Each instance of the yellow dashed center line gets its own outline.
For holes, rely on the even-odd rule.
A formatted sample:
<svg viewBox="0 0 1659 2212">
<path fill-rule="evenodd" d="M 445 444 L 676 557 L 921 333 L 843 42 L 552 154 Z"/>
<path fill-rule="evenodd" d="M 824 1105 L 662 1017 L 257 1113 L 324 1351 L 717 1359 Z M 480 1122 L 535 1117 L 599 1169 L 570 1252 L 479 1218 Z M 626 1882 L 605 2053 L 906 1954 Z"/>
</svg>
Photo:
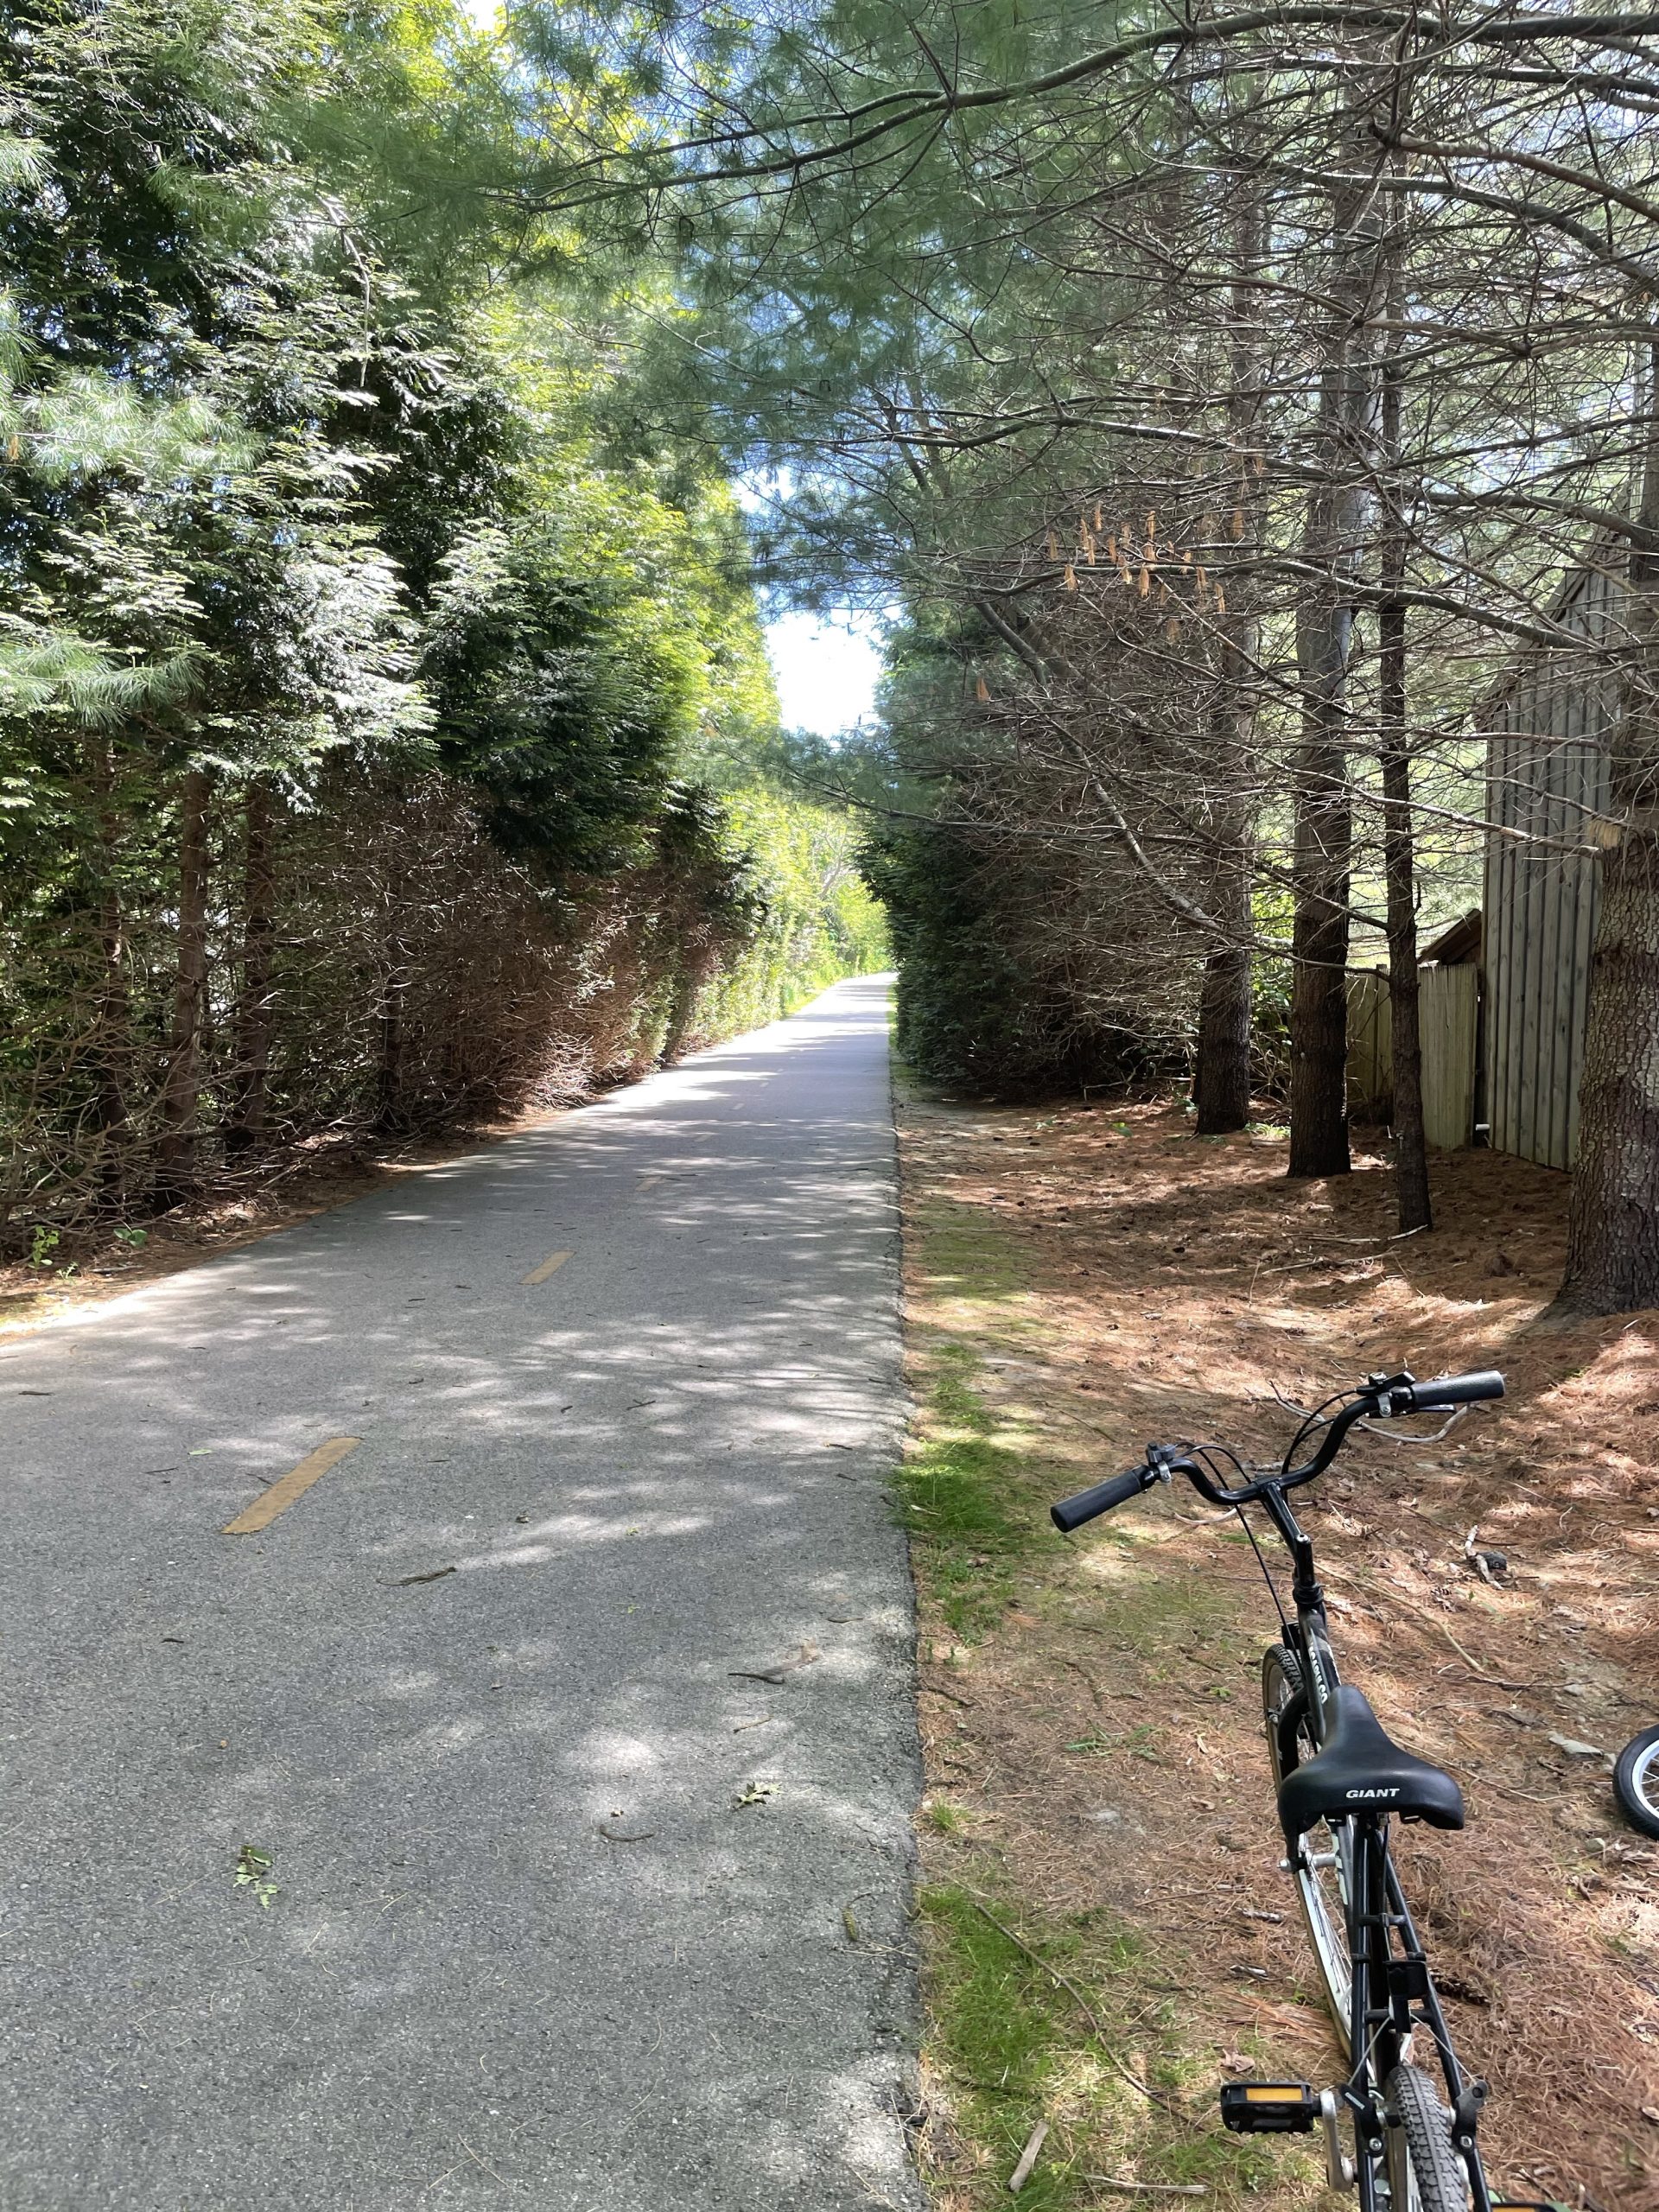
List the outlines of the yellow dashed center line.
<svg viewBox="0 0 1659 2212">
<path fill-rule="evenodd" d="M 256 1501 L 225 1527 L 221 1533 L 232 1535 L 262 1531 L 324 1474 L 358 1446 L 361 1440 L 349 1435 L 332 1438 L 304 1458 L 291 1471 L 271 1484 Z"/>
<path fill-rule="evenodd" d="M 570 1251 L 556 1251 L 521 1279 L 524 1287 L 534 1287 L 544 1282 L 572 1256 Z"/>
</svg>

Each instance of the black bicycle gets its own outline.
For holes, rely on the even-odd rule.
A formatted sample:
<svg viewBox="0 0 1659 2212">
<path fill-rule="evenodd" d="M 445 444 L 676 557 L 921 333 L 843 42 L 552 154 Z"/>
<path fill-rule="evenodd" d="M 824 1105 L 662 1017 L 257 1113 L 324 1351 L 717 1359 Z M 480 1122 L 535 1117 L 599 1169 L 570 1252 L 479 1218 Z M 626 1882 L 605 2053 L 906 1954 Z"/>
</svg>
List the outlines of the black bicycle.
<svg viewBox="0 0 1659 2212">
<path fill-rule="evenodd" d="M 1180 1474 L 1211 1504 L 1237 1510 L 1279 1611 L 1282 1636 L 1262 1660 L 1263 1715 L 1290 1872 L 1349 2073 L 1339 2087 L 1316 2094 L 1306 2082 L 1236 2082 L 1221 2088 L 1223 2121 L 1237 2133 L 1322 2133 L 1332 2186 L 1356 2188 L 1363 2212 L 1550 2212 L 1530 2200 L 1493 2196 L 1484 2171 L 1477 2135 L 1487 2086 L 1460 2066 L 1389 1847 L 1391 1818 L 1452 1830 L 1464 1826 L 1464 1799 L 1454 1778 L 1391 1741 L 1363 1694 L 1339 1676 L 1311 1541 L 1293 1516 L 1286 1494 L 1323 1473 L 1357 1422 L 1456 1409 L 1503 1395 L 1503 1378 L 1493 1371 L 1418 1382 L 1406 1372 L 1375 1376 L 1306 1414 L 1277 1469 L 1249 1466 L 1224 1445 L 1149 1446 L 1144 1463 L 1052 1508 L 1052 1521 L 1065 1533 Z M 1289 1551 L 1293 1570 L 1288 1616 L 1245 1512 L 1258 1505 Z M 1440 2079 L 1415 2062 L 1420 2033 L 1432 2044 Z"/>
</svg>

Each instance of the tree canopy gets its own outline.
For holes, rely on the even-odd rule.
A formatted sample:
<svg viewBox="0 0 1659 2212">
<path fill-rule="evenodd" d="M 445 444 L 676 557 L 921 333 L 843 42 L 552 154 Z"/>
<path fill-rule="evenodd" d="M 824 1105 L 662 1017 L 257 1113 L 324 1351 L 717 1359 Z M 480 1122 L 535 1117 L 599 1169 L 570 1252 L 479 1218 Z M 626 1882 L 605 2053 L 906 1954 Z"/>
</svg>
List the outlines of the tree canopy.
<svg viewBox="0 0 1659 2212">
<path fill-rule="evenodd" d="M 793 808 L 847 848 L 847 824 L 798 800 L 741 798 L 776 756 L 776 713 L 741 528 L 727 478 L 703 444 L 630 423 L 620 394 L 641 321 L 669 299 L 666 263 L 631 264 L 493 199 L 493 184 L 517 173 L 512 55 L 449 7 L 367 11 L 313 4 L 99 5 L 51 0 L 8 15 L 0 128 L 0 403 L 9 455 L 0 518 L 0 922 L 7 1035 L 0 1089 L 13 1221 L 140 1211 L 258 1166 L 315 1133 L 413 1128 L 579 1090 L 706 1034 L 720 1004 L 759 1018 L 880 944 L 869 896 L 827 855 L 823 900 L 802 904 Z"/>
</svg>

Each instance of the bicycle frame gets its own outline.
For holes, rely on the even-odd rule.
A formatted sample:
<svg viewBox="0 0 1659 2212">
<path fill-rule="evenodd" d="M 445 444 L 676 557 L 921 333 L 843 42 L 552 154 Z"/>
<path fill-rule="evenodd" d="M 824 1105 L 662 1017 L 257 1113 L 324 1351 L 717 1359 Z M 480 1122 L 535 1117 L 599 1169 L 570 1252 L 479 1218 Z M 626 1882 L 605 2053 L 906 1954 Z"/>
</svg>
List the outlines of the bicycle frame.
<svg viewBox="0 0 1659 2212">
<path fill-rule="evenodd" d="M 1391 1858 L 1387 1815 L 1365 1811 L 1329 1823 L 1338 1857 L 1351 1960 L 1351 2071 L 1340 2095 L 1354 2127 L 1358 2199 L 1362 2212 L 1377 2212 L 1377 2164 L 1388 2158 L 1381 2089 L 1395 2065 L 1409 2057 L 1413 2034 L 1421 2026 L 1432 2035 L 1453 2116 L 1453 2142 L 1468 2174 L 1473 2212 L 1491 2212 L 1492 2202 L 1474 2133 L 1484 2089 L 1465 2075 L 1456 2056 L 1427 1960 Z M 1285 1624 L 1285 1640 L 1301 1666 L 1310 1731 L 1317 1745 L 1325 1742 L 1331 1691 L 1341 1681 L 1311 1541 L 1299 1525 L 1281 1491 L 1269 1484 L 1258 1499 L 1292 1555 L 1294 1618 Z M 1292 1706 L 1278 1724 L 1298 1719 Z M 1306 1835 L 1294 1847 L 1306 1852 Z M 1347 2178 L 1332 2171 L 1334 2183 Z"/>
</svg>

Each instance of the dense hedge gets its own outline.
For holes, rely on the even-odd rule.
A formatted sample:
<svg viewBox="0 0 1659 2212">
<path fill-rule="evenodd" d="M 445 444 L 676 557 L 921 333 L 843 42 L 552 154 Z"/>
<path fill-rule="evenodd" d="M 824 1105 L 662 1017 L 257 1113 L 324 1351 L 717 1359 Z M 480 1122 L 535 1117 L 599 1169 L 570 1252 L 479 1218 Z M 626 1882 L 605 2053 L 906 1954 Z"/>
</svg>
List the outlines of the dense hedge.
<svg viewBox="0 0 1659 2212">
<path fill-rule="evenodd" d="M 782 1007 L 814 986 L 879 957 L 880 931 L 840 819 L 763 785 L 778 724 L 741 511 L 701 445 L 677 448 L 625 397 L 630 325 L 650 320 L 652 268 L 581 270 L 579 316 L 548 289 L 504 294 L 486 237 L 440 268 L 429 259 L 424 158 L 418 226 L 337 135 L 341 100 L 412 149 L 446 143 L 472 79 L 463 20 L 312 8 L 308 0 L 35 0 L 0 23 L 0 1221 L 15 1252 L 60 1224 L 141 1217 L 289 1166 L 304 1147 L 501 1117 L 535 1100 L 573 1097 Z"/>
<path fill-rule="evenodd" d="M 897 970 L 897 1043 L 903 1056 L 918 1072 L 990 1096 L 1017 1098 L 1122 1083 L 1170 1064 L 1170 1040 L 1136 1016 L 1101 982 L 1102 946 L 1089 940 L 1088 917 L 1073 884 L 1029 858 L 1016 870 L 993 845 L 938 823 L 887 826 L 868 840 L 862 862 L 870 889 L 885 905 Z M 1033 906 L 1075 917 L 1075 928 L 1032 931 Z"/>
</svg>

